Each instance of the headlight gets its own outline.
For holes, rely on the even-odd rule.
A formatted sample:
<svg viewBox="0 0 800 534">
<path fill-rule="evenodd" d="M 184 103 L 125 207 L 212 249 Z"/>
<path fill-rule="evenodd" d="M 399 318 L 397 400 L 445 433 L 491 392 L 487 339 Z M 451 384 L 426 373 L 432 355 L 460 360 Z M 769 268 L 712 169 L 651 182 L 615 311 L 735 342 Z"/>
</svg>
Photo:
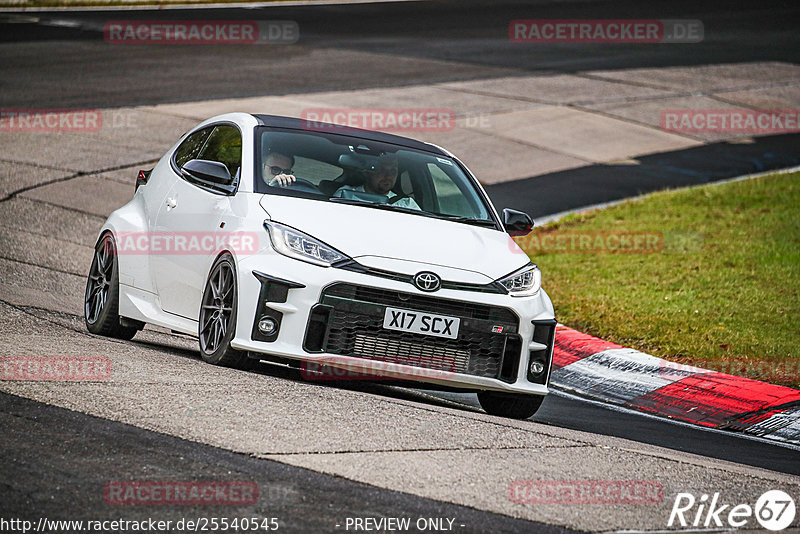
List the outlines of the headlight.
<svg viewBox="0 0 800 534">
<path fill-rule="evenodd" d="M 498 281 L 501 284 L 508 290 L 510 295 L 518 297 L 533 295 L 538 292 L 541 287 L 541 272 L 536 265 L 528 265 L 521 270 Z"/>
<path fill-rule="evenodd" d="M 264 222 L 269 234 L 273 248 L 278 252 L 288 257 L 327 267 L 333 264 L 349 258 L 337 250 L 314 238 L 293 228 L 271 221 Z"/>
</svg>

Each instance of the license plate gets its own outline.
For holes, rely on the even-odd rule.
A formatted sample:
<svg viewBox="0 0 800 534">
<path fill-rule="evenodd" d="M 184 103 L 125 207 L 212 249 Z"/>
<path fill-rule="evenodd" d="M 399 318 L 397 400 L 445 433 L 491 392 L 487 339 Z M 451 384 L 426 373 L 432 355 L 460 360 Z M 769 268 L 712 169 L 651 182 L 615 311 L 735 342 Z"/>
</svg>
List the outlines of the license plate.
<svg viewBox="0 0 800 534">
<path fill-rule="evenodd" d="M 410 332 L 425 335 L 455 339 L 457 338 L 460 322 L 460 318 L 386 307 L 383 328 L 398 331 Z"/>
</svg>

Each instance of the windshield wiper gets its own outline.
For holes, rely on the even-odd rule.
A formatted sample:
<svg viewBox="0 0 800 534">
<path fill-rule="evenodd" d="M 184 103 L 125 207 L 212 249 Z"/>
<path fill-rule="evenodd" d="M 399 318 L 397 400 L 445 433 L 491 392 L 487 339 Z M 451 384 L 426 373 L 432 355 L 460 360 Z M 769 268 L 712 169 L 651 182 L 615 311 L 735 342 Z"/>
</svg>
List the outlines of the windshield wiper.
<svg viewBox="0 0 800 534">
<path fill-rule="evenodd" d="M 354 205 L 362 205 L 368 207 L 392 211 L 396 211 L 456 222 L 478 226 L 496 228 L 496 225 L 494 221 L 483 219 L 476 219 L 468 217 L 432 212 L 390 204 L 365 200 L 355 199 L 348 199 L 340 197 L 330 197 L 329 201 Z"/>
<path fill-rule="evenodd" d="M 485 219 L 478 219 L 467 217 L 448 214 L 429 212 L 429 215 L 446 220 L 479 226 L 496 228 L 496 224 L 494 221 Z"/>
<path fill-rule="evenodd" d="M 343 197 L 331 197 L 327 199 L 332 202 L 336 202 L 341 203 L 357 205 L 375 205 L 380 203 L 366 200 L 345 198 Z"/>
<path fill-rule="evenodd" d="M 356 199 L 350 199 L 338 197 L 330 197 L 329 200 L 335 202 L 356 205 L 361 205 L 378 209 L 403 212 L 430 216 L 431 214 L 421 210 L 388 204 L 380 202 Z"/>
</svg>

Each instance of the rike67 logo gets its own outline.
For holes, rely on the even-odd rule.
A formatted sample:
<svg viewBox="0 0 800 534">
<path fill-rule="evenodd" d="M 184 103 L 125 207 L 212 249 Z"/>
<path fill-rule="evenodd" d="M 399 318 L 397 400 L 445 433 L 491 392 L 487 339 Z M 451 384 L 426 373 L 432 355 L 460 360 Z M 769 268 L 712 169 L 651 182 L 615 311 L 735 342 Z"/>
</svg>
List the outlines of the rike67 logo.
<svg viewBox="0 0 800 534">
<path fill-rule="evenodd" d="M 783 491 L 779 490 L 770 490 L 761 495 L 757 500 L 754 507 L 748 504 L 736 504 L 724 503 L 719 493 L 715 493 L 710 497 L 706 494 L 701 495 L 699 499 L 690 493 L 678 493 L 668 520 L 668 527 L 677 526 L 686 527 L 691 526 L 695 528 L 723 527 L 725 521 L 729 527 L 740 528 L 758 528 L 752 522 L 753 517 L 762 528 L 772 531 L 779 531 L 785 529 L 791 525 L 795 518 L 796 510 L 795 503 L 792 497 Z"/>
</svg>

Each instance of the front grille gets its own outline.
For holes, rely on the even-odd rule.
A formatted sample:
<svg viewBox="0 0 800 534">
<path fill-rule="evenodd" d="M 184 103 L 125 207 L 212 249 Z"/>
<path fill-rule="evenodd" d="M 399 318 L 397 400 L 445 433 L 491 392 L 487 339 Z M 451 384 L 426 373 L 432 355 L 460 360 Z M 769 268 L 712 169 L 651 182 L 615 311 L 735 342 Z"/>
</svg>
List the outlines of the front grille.
<svg viewBox="0 0 800 534">
<path fill-rule="evenodd" d="M 455 301 L 382 289 L 339 283 L 326 288 L 310 319 L 305 342 L 306 350 L 324 352 L 485 377 L 496 378 L 510 382 L 515 381 L 521 346 L 518 334 L 518 318 L 513 311 L 501 307 Z M 461 318 L 457 340 L 383 329 L 383 319 L 386 306 Z"/>
<path fill-rule="evenodd" d="M 431 369 L 446 370 L 453 372 L 464 373 L 468 370 L 470 355 L 469 351 L 438 346 L 432 343 L 418 343 L 361 334 L 356 334 L 353 351 L 353 355 L 368 359 L 373 359 Z"/>
</svg>

